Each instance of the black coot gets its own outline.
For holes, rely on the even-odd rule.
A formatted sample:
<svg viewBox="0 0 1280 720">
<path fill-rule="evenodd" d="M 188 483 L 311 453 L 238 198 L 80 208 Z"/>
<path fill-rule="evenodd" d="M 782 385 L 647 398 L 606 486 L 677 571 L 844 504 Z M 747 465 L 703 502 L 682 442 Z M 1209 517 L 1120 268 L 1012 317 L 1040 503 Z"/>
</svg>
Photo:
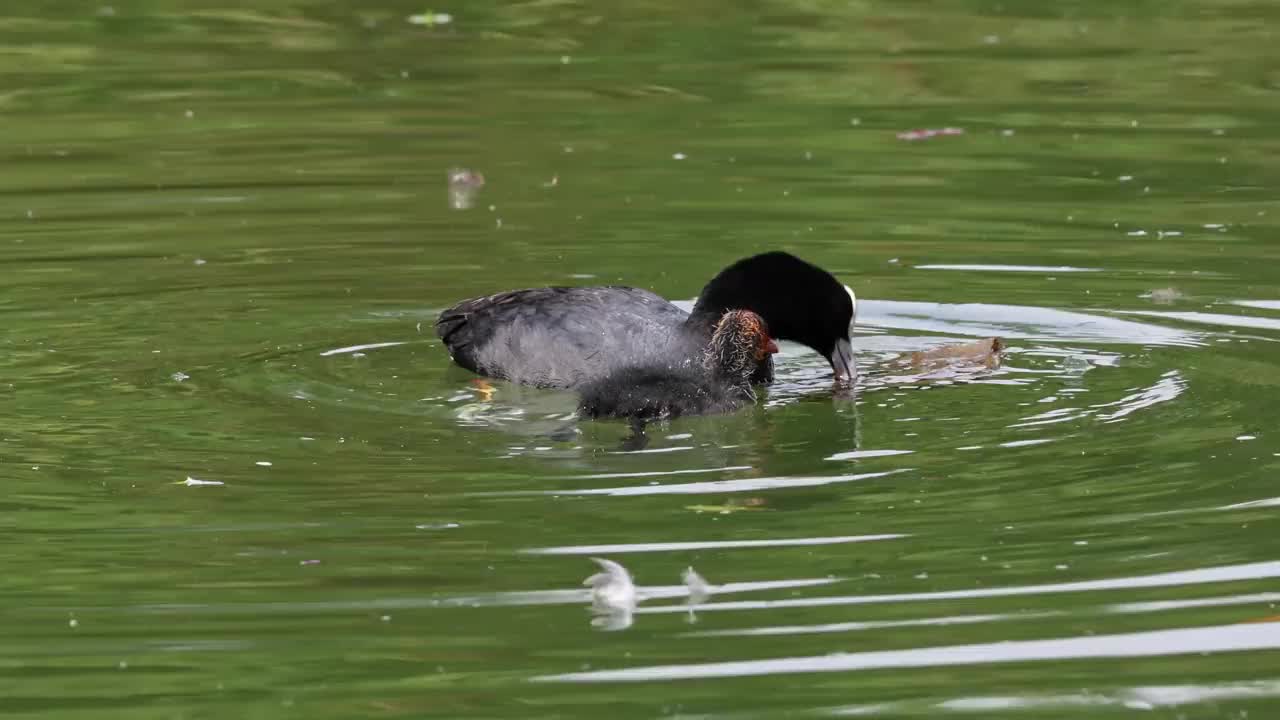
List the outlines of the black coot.
<svg viewBox="0 0 1280 720">
<path fill-rule="evenodd" d="M 755 401 L 751 377 L 777 348 L 763 319 L 751 311 L 734 310 L 725 313 L 717 324 L 697 364 L 642 364 L 623 366 L 603 377 L 579 385 L 579 414 L 589 418 L 624 418 L 640 422 L 689 415 L 731 412 Z"/>
<path fill-rule="evenodd" d="M 774 338 L 799 342 L 821 353 L 831 364 L 838 381 L 852 383 L 857 376 L 851 341 L 857 301 L 852 291 L 823 270 L 786 252 L 774 251 L 742 259 L 721 271 L 703 289 L 691 314 L 651 292 L 629 287 L 550 287 L 511 291 L 464 301 L 442 312 L 435 328 L 455 363 L 478 374 L 544 387 L 574 387 L 605 376 L 620 366 L 671 365 L 696 362 L 722 315 L 732 309 L 750 310 L 765 320 Z M 755 383 L 772 381 L 772 361 L 765 360 L 752 378 Z"/>
</svg>

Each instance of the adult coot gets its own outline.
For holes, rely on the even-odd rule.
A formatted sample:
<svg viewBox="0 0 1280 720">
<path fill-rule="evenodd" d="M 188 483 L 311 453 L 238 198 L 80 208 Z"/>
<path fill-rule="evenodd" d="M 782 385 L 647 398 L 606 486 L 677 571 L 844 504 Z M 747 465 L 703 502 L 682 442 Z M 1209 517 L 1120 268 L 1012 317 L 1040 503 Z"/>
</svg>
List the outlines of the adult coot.
<svg viewBox="0 0 1280 720">
<path fill-rule="evenodd" d="M 778 349 L 764 320 L 753 311 L 733 310 L 724 314 L 717 324 L 699 362 L 670 365 L 648 363 L 624 366 L 600 378 L 579 385 L 579 414 L 589 418 L 624 418 L 640 422 L 688 415 L 730 412 L 755 401 L 751 377 Z"/>
<path fill-rule="evenodd" d="M 574 387 L 603 377 L 619 367 L 696 362 L 722 315 L 732 309 L 750 310 L 765 320 L 774 338 L 802 343 L 829 359 L 838 382 L 853 383 L 857 373 L 851 342 L 857 300 L 852 290 L 840 284 L 831 274 L 786 252 L 774 251 L 742 259 L 722 270 L 703 288 L 691 314 L 647 290 L 620 286 L 550 287 L 510 291 L 464 301 L 442 312 L 435 328 L 455 363 L 481 375 L 545 387 Z M 772 360 L 767 357 L 751 379 L 758 383 L 772 381 Z"/>
</svg>

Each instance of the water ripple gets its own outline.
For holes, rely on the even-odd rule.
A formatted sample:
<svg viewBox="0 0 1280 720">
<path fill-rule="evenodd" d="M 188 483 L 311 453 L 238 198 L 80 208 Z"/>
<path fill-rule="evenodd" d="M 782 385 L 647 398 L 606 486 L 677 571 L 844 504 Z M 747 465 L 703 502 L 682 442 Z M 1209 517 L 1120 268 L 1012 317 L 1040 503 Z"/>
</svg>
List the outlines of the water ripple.
<svg viewBox="0 0 1280 720">
<path fill-rule="evenodd" d="M 1122 314 L 1144 316 L 1177 320 L 1194 323 L 1216 325 L 1239 328 L 1275 330 L 1280 330 L 1280 320 L 1276 319 L 1215 313 L 1150 311 L 1132 310 L 1128 311 L 1117 311 Z"/>
<path fill-rule="evenodd" d="M 1220 701 L 1275 697 L 1280 694 L 1280 679 L 1263 681 L 1225 683 L 1214 685 L 1194 685 L 1139 686 L 1104 692 L 1007 696 L 977 696 L 956 698 L 939 702 L 921 701 L 903 701 L 870 705 L 857 705 L 831 709 L 827 713 L 839 716 L 860 716 L 914 714 L 932 715 L 939 711 L 962 713 L 1004 711 L 1044 710 L 1075 708 L 1110 707 L 1144 710 Z"/>
<path fill-rule="evenodd" d="M 1248 651 L 1280 648 L 1280 624 L 1243 624 L 1039 640 L 1028 640 L 908 649 L 727 662 L 648 666 L 615 670 L 588 671 L 535 677 L 534 682 L 641 682 L 826 672 L 847 672 L 879 669 L 965 666 L 1020 662 L 1153 657 L 1199 653 Z"/>
<path fill-rule="evenodd" d="M 865 621 L 802 625 L 776 626 L 727 630 L 705 631 L 685 633 L 685 637 L 724 637 L 769 636 L 836 633 L 894 628 L 988 623 L 1017 619 L 1027 619 L 1042 618 L 1062 614 L 1058 612 L 1039 612 L 1018 614 L 993 614 L 971 615 L 884 621 Z"/>
<path fill-rule="evenodd" d="M 914 269 L 973 271 L 1008 272 L 1053 273 L 1084 273 L 1103 272 L 1102 268 L 1086 268 L 1070 266 L 1001 265 L 997 264 L 927 264 L 925 265 L 915 265 Z"/>
<path fill-rule="evenodd" d="M 762 601 L 714 602 L 701 605 L 699 611 L 772 609 L 783 608 L 837 606 L 1019 596 L 1046 594 L 1180 586 L 1280 577 L 1280 561 L 1259 562 L 1117 578 L 1036 585 L 898 594 L 839 596 Z M 639 611 L 649 613 L 671 612 L 676 609 L 665 607 L 649 607 Z"/>
<path fill-rule="evenodd" d="M 707 494 L 752 491 L 781 488 L 810 487 L 878 478 L 912 470 L 911 467 L 889 471 L 829 476 L 778 476 L 664 485 L 624 486 L 608 488 L 594 488 L 539 491 L 531 491 L 533 495 L 585 495 L 634 496 L 676 494 Z M 526 492 L 517 492 L 516 494 L 531 494 Z"/>
<path fill-rule="evenodd" d="M 1031 306 L 1004 305 L 979 303 L 965 304 L 865 300 L 859 303 L 859 323 L 880 327 L 945 334 L 984 337 L 998 336 L 1010 339 L 1077 341 L 1139 345 L 1194 347 L 1204 344 L 1201 335 L 1173 328 L 1098 315 Z"/>
<path fill-rule="evenodd" d="M 772 547 L 809 546 L 854 543 L 903 538 L 910 536 L 903 534 L 877 534 L 873 535 L 778 539 L 739 541 L 702 541 L 567 546 L 523 549 L 521 553 L 539 555 L 589 555 L 625 553 L 680 551 L 710 549 L 728 549 Z"/>
</svg>

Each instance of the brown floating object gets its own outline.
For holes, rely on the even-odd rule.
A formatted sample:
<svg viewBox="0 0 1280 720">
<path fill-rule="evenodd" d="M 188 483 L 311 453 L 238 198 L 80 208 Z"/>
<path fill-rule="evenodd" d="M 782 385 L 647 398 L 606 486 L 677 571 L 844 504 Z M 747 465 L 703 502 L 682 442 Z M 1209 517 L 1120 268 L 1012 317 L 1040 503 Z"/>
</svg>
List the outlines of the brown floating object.
<svg viewBox="0 0 1280 720">
<path fill-rule="evenodd" d="M 992 369 L 999 367 L 1001 362 L 1001 353 L 1007 347 L 1002 339 L 995 337 L 968 343 L 946 345 L 923 351 L 915 351 L 898 357 L 897 362 L 908 364 L 917 369 L 934 369 L 950 365 L 961 365 L 980 364 Z"/>
</svg>

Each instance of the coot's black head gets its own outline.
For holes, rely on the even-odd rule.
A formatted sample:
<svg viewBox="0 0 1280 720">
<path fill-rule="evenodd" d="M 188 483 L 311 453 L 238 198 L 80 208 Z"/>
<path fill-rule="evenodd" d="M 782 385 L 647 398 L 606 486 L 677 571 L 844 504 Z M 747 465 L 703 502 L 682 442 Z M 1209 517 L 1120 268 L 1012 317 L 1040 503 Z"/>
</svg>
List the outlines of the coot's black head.
<svg viewBox="0 0 1280 720">
<path fill-rule="evenodd" d="M 856 311 L 856 296 L 827 271 L 785 252 L 773 251 L 743 259 L 722 270 L 703 289 L 693 310 L 693 319 L 715 318 L 732 309 L 750 310 L 764 319 L 772 337 L 801 343 L 817 351 L 829 360 L 838 381 L 852 383 L 857 376 L 851 341 Z"/>
<path fill-rule="evenodd" d="M 703 367 L 715 377 L 736 386 L 749 390 L 753 373 L 768 359 L 769 355 L 778 351 L 778 347 L 770 336 L 767 323 L 756 313 L 744 310 L 731 310 L 721 317 L 714 330 L 703 356 Z"/>
</svg>

